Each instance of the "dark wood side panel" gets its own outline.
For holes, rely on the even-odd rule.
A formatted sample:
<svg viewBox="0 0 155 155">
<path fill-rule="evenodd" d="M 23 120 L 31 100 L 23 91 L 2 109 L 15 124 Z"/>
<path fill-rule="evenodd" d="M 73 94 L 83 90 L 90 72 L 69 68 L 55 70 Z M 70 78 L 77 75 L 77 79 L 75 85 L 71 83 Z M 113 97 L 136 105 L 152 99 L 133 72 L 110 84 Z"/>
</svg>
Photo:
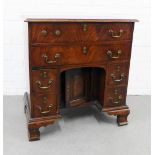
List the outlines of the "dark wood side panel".
<svg viewBox="0 0 155 155">
<path fill-rule="evenodd" d="M 92 67 L 91 80 L 91 97 L 92 101 L 97 101 L 102 105 L 103 105 L 104 99 L 104 91 L 105 87 L 106 75 L 105 69 L 97 67 L 93 68 Z"/>
</svg>

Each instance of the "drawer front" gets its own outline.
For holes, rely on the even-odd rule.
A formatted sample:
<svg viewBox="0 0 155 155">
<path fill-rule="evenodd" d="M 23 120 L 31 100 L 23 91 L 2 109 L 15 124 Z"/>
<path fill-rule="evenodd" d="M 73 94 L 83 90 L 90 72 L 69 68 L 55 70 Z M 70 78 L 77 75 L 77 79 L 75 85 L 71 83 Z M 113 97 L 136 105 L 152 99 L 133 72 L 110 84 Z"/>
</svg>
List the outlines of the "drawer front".
<svg viewBox="0 0 155 155">
<path fill-rule="evenodd" d="M 107 80 L 107 84 L 110 85 L 116 85 L 114 86 L 121 85 L 127 85 L 128 81 L 129 64 L 129 62 L 121 62 L 119 63 L 110 63 L 108 66 L 107 75 L 108 73 L 107 78 L 108 76 Z"/>
<path fill-rule="evenodd" d="M 31 43 L 60 43 L 75 42 L 79 42 L 88 41 L 86 42 L 93 41 L 113 41 L 126 40 L 130 40 L 132 39 L 132 35 L 133 23 L 31 23 L 31 30 L 30 37 Z"/>
<path fill-rule="evenodd" d="M 31 23 L 31 35 L 30 35 L 32 43 L 62 43 L 69 42 L 82 41 L 86 40 L 91 41 L 97 40 L 96 35 L 96 31 L 95 24 L 89 24 L 89 28 L 85 23 Z"/>
<path fill-rule="evenodd" d="M 57 95 L 53 94 L 49 94 L 43 93 L 45 94 L 35 94 L 31 95 L 31 102 L 33 105 L 32 104 L 33 108 L 33 112 L 32 113 L 33 117 L 41 117 L 53 115 L 57 114 L 58 110 L 57 97 Z"/>
<path fill-rule="evenodd" d="M 104 107 L 115 107 L 125 105 L 126 103 L 125 104 L 126 100 L 127 88 L 125 87 L 108 87 L 110 88 L 106 88 L 105 92 L 105 96 Z"/>
<path fill-rule="evenodd" d="M 57 76 L 57 70 L 55 69 L 43 69 L 39 70 L 32 70 L 31 73 L 32 82 L 31 87 L 32 85 L 32 91 L 34 92 L 41 93 L 45 93 L 49 92 L 52 93 L 56 93 Z"/>
<path fill-rule="evenodd" d="M 31 48 L 31 54 L 30 52 L 31 57 L 30 61 L 31 61 L 32 66 L 40 66 L 59 65 L 73 64 L 88 63 L 98 62 L 109 61 L 113 61 L 128 60 L 130 57 L 130 43 L 128 43 L 124 45 L 122 44 L 114 44 L 112 45 L 108 44 L 95 46 L 87 45 L 82 45 L 76 46 L 78 45 L 72 46 L 67 45 L 63 46 L 53 46 L 45 48 L 46 47 L 35 47 Z"/>
<path fill-rule="evenodd" d="M 128 40 L 132 40 L 133 26 L 134 26 L 133 23 L 107 23 L 103 24 L 102 23 L 98 24 L 96 28 L 97 34 L 97 39 L 100 41 L 119 41 Z"/>
</svg>

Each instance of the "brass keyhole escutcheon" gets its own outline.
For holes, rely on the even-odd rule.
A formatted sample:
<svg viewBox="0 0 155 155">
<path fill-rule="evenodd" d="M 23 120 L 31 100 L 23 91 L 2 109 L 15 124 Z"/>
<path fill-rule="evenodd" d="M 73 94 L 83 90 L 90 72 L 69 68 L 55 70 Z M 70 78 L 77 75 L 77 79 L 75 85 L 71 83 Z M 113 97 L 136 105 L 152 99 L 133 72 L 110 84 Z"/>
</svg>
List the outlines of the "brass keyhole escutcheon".
<svg viewBox="0 0 155 155">
<path fill-rule="evenodd" d="M 88 50 L 87 52 L 87 47 L 85 45 L 83 48 L 83 54 L 87 54 Z"/>
<path fill-rule="evenodd" d="M 45 104 L 47 100 L 47 97 L 45 95 L 43 98 L 43 103 Z"/>
<path fill-rule="evenodd" d="M 117 72 L 120 72 L 120 67 L 119 64 L 116 68 Z"/>
<path fill-rule="evenodd" d="M 88 26 L 89 25 L 85 24 L 83 26 L 83 31 L 86 32 L 87 32 L 87 28 Z"/>
<path fill-rule="evenodd" d="M 118 94 L 118 90 L 116 88 L 114 91 L 115 96 L 116 95 Z"/>
<path fill-rule="evenodd" d="M 47 78 L 47 72 L 45 70 L 42 74 L 43 79 L 44 78 Z"/>
</svg>

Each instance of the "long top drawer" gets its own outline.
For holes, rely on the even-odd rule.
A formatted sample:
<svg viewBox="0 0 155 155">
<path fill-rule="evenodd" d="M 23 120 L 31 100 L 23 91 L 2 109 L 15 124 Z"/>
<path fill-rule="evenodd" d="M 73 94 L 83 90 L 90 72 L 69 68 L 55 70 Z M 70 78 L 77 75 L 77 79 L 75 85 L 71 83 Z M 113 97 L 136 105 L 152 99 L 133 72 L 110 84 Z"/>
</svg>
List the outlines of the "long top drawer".
<svg viewBox="0 0 155 155">
<path fill-rule="evenodd" d="M 30 33 L 29 40 L 30 38 L 30 43 L 61 43 L 80 42 L 94 42 L 111 41 L 115 41 L 132 40 L 133 24 L 135 23 L 93 23 L 89 22 L 75 23 L 61 23 L 57 22 L 53 23 L 49 23 L 45 22 L 41 23 L 37 23 L 33 22 L 35 23 L 29 23 L 30 25 Z"/>
</svg>

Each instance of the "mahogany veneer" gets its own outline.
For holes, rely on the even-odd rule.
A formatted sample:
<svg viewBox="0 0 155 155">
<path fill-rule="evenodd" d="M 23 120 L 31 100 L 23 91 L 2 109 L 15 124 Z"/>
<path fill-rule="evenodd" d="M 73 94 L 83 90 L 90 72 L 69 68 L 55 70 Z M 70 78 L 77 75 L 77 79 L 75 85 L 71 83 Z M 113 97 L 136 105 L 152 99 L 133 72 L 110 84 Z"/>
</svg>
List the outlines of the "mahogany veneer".
<svg viewBox="0 0 155 155">
<path fill-rule="evenodd" d="M 127 117 L 130 111 L 128 106 L 126 104 L 126 99 L 129 71 L 131 52 L 133 32 L 135 19 L 98 19 L 69 19 L 27 19 L 29 36 L 29 70 L 30 92 L 24 95 L 25 106 L 24 107 L 27 119 L 28 133 L 30 141 L 40 139 L 40 135 L 39 128 L 54 123 L 57 119 L 61 118 L 60 109 L 65 108 L 76 108 L 95 104 L 102 112 L 106 112 L 110 115 L 116 115 L 117 119 L 118 125 L 127 125 Z"/>
</svg>

